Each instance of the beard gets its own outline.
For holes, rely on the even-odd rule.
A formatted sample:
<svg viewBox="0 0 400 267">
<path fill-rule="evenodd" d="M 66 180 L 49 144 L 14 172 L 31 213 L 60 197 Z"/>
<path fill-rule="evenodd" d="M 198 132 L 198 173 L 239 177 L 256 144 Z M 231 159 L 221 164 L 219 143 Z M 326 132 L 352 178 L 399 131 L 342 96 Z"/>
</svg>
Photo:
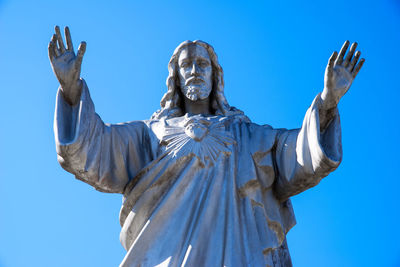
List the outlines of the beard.
<svg viewBox="0 0 400 267">
<path fill-rule="evenodd" d="M 182 91 L 185 96 L 192 101 L 203 100 L 207 98 L 210 94 L 211 90 L 211 87 L 205 84 L 201 84 L 197 85 L 188 85 L 183 86 Z"/>
</svg>

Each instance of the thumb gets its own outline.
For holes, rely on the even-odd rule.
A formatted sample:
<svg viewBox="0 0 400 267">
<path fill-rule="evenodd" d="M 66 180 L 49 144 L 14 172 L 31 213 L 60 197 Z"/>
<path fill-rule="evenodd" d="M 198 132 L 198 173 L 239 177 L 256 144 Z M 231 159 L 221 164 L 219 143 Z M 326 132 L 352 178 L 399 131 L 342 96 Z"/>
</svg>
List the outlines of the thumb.
<svg viewBox="0 0 400 267">
<path fill-rule="evenodd" d="M 81 44 L 80 44 L 78 49 L 77 56 L 75 64 L 75 68 L 79 70 L 81 69 L 81 66 L 84 54 L 85 54 L 86 48 L 86 42 L 81 42 Z"/>
<path fill-rule="evenodd" d="M 339 54 L 335 51 L 334 51 L 329 59 L 327 67 L 328 70 L 332 70 L 336 59 L 338 55 Z"/>
</svg>

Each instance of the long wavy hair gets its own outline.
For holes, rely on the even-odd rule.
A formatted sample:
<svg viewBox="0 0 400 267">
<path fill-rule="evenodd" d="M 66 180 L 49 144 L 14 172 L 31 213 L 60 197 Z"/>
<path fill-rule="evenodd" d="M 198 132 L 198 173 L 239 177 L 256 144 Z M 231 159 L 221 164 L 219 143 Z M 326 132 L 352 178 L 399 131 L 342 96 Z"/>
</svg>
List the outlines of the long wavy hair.
<svg viewBox="0 0 400 267">
<path fill-rule="evenodd" d="M 179 72 L 178 62 L 179 56 L 183 48 L 184 48 L 191 44 L 195 44 L 204 47 L 208 52 L 211 61 L 212 69 L 212 90 L 210 95 L 211 99 L 211 105 L 212 113 L 216 115 L 230 116 L 239 115 L 248 119 L 241 110 L 235 108 L 230 106 L 227 101 L 224 94 L 224 87 L 223 70 L 221 66 L 219 65 L 217 56 L 212 46 L 205 42 L 199 40 L 191 41 L 188 40 L 181 43 L 175 50 L 169 62 L 168 67 L 169 74 L 166 83 L 168 90 L 164 95 L 160 103 L 161 109 L 157 111 L 152 115 L 151 119 L 157 119 L 177 117 L 184 115 L 183 95 L 181 91 L 178 72 Z"/>
</svg>

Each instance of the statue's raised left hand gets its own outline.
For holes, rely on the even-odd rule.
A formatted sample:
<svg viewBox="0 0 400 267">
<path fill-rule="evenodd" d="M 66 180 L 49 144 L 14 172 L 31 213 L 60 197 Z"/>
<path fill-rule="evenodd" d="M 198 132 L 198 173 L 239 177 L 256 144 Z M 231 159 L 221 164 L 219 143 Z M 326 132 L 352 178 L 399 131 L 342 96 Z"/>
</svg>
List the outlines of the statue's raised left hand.
<svg viewBox="0 0 400 267">
<path fill-rule="evenodd" d="M 353 43 L 345 58 L 345 55 L 349 45 L 349 41 L 346 41 L 341 49 L 339 54 L 335 51 L 330 58 L 325 72 L 324 85 L 324 89 L 321 95 L 323 102 L 322 109 L 328 110 L 336 107 L 340 100 L 343 95 L 347 92 L 356 76 L 364 63 L 365 59 L 359 60 L 361 54 L 360 51 L 355 52 L 358 43 Z"/>
</svg>

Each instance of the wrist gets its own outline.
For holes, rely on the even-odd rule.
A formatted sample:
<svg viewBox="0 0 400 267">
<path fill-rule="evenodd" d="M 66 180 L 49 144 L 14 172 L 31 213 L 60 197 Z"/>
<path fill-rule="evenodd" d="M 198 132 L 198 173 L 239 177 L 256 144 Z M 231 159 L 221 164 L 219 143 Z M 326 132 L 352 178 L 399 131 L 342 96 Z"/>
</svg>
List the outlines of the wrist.
<svg viewBox="0 0 400 267">
<path fill-rule="evenodd" d="M 60 90 L 65 101 L 72 106 L 76 105 L 79 101 L 81 95 L 83 84 L 83 83 L 81 79 L 79 79 L 72 85 L 62 85 L 61 83 L 61 87 Z"/>
<path fill-rule="evenodd" d="M 338 102 L 335 97 L 330 94 L 328 89 L 324 88 L 324 89 L 320 96 L 321 98 L 321 108 L 325 110 L 330 110 L 336 108 Z"/>
</svg>

